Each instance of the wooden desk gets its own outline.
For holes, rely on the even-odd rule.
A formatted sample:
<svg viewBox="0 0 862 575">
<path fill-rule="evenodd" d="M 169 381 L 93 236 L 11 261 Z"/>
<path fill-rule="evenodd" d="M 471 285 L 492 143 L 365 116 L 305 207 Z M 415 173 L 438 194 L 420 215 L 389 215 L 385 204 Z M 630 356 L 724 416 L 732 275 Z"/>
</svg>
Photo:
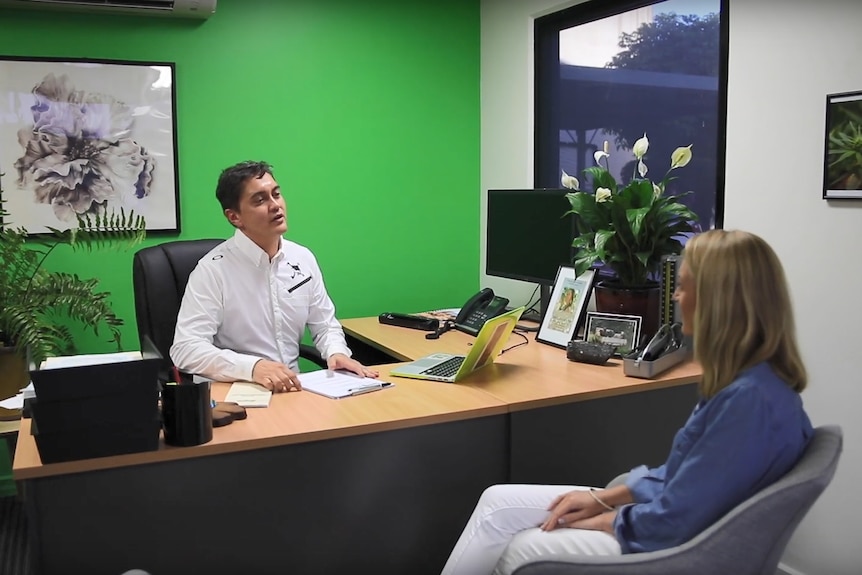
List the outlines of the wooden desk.
<svg viewBox="0 0 862 575">
<path fill-rule="evenodd" d="M 636 464 L 665 458 L 671 437 L 691 408 L 698 370 L 692 365 L 678 367 L 654 382 L 624 377 L 618 364 L 600 367 L 568 362 L 562 350 L 537 343 L 529 333 L 529 344 L 509 350 L 493 365 L 454 385 L 389 377 L 389 365 L 380 366 L 382 377 L 397 384 L 385 390 L 335 401 L 307 392 L 275 395 L 268 409 L 249 410 L 249 418 L 215 430 L 213 441 L 203 445 L 42 466 L 27 420 L 21 423 L 13 470 L 23 489 L 31 528 L 35 573 L 81 573 L 113 575 L 137 567 L 158 575 L 206 573 L 439 573 L 484 487 L 507 481 L 599 484 Z M 346 333 L 382 356 L 409 360 L 433 351 L 468 352 L 472 337 L 452 331 L 435 340 L 425 340 L 423 332 L 379 325 L 375 317 L 344 321 Z M 212 396 L 222 399 L 229 386 L 215 383 Z"/>
<path fill-rule="evenodd" d="M 429 386 L 425 382 L 400 380 L 392 388 L 336 401 L 307 392 L 274 395 L 268 409 L 249 409 L 249 418 L 215 430 L 210 444 L 184 448 L 161 447 L 158 451 L 47 465 L 41 464 L 27 419 L 22 423 L 13 470 L 24 489 L 37 573 L 79 573 L 115 575 L 133 567 L 158 575 L 201 573 L 438 573 L 468 518 L 477 496 L 486 486 L 507 479 L 506 404 L 480 390 L 459 386 Z M 212 396 L 222 399 L 229 386 L 215 383 Z"/>
<path fill-rule="evenodd" d="M 618 474 L 641 464 L 657 465 L 665 460 L 674 434 L 683 425 L 697 399 L 696 384 L 700 375 L 699 365 L 689 362 L 675 367 L 652 380 L 627 377 L 622 373 L 622 360 L 612 360 L 602 367 L 568 361 L 564 350 L 538 342 L 533 333 L 528 333 L 526 345 L 511 347 L 525 340 L 514 333 L 495 364 L 478 371 L 454 386 L 481 390 L 504 402 L 510 411 L 510 460 L 509 481 L 520 483 L 549 483 L 602 485 Z M 395 358 L 410 360 L 435 352 L 466 354 L 475 338 L 457 331 L 446 332 L 438 340 L 426 340 L 422 331 L 380 324 L 375 317 L 344 320 L 344 331 L 357 341 L 373 346 Z M 432 382 L 428 385 L 445 386 L 451 385 Z M 392 378 L 396 382 L 409 381 L 403 378 Z"/>
<path fill-rule="evenodd" d="M 475 373 L 458 385 L 482 390 L 505 402 L 511 412 L 576 401 L 581 401 L 654 390 L 695 383 L 700 375 L 700 368 L 693 362 L 683 363 L 651 380 L 627 377 L 622 373 L 622 360 L 614 359 L 602 366 L 573 362 L 566 360 L 565 350 L 535 341 L 535 333 L 527 333 L 527 344 L 511 347 L 524 342 L 523 336 L 513 334 L 494 365 Z M 356 340 L 375 347 L 398 361 L 411 361 L 435 352 L 467 354 L 475 338 L 458 331 L 447 332 L 435 340 L 427 340 L 423 331 L 380 324 L 376 317 L 343 320 L 344 331 Z M 405 378 L 395 378 L 394 381 L 412 381 Z"/>
</svg>

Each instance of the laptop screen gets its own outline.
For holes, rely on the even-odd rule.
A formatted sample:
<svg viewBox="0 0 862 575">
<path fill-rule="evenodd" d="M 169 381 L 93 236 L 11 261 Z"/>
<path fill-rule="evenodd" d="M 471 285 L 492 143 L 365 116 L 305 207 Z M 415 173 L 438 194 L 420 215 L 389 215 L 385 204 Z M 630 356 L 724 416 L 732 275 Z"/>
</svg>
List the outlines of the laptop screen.
<svg viewBox="0 0 862 575">
<path fill-rule="evenodd" d="M 472 349 L 465 360 L 460 371 L 468 373 L 492 363 L 508 339 L 525 308 L 521 307 L 491 319 L 484 324 L 477 336 Z"/>
</svg>

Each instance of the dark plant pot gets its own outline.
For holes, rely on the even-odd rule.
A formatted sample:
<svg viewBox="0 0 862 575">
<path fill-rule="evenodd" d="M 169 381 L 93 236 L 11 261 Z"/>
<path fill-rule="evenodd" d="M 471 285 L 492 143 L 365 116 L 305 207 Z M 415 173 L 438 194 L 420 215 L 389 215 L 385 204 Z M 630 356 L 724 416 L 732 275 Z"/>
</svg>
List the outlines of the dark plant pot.
<svg viewBox="0 0 862 575">
<path fill-rule="evenodd" d="M 0 347 L 0 399 L 5 399 L 14 396 L 29 383 L 29 375 L 25 359 L 19 354 L 15 348 L 9 347 Z M 0 421 L 20 418 L 20 409 L 11 410 L 0 408 Z"/>
<path fill-rule="evenodd" d="M 642 319 L 640 340 L 637 344 L 647 341 L 658 331 L 659 326 L 661 291 L 660 285 L 656 283 L 641 287 L 623 288 L 609 280 L 602 280 L 595 285 L 596 308 L 599 312 L 640 316 Z"/>
</svg>

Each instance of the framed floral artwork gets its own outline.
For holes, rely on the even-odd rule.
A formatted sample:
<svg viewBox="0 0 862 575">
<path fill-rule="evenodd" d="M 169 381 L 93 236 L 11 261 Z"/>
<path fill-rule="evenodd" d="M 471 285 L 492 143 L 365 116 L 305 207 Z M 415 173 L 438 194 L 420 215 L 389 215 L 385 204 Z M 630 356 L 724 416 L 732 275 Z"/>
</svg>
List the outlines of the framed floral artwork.
<svg viewBox="0 0 862 575">
<path fill-rule="evenodd" d="M 139 215 L 145 218 L 147 232 L 180 232 L 176 117 L 175 68 L 174 63 L 75 59 L 0 57 L 0 170 L 8 224 L 26 229 L 31 234 L 47 233 L 52 228 L 63 230 L 75 226 L 78 216 Z"/>
<path fill-rule="evenodd" d="M 537 341 L 558 347 L 565 348 L 575 335 L 590 297 L 595 276 L 595 270 L 589 270 L 576 277 L 574 268 L 569 266 L 559 266 L 552 292 L 548 309 L 544 311 L 541 323 L 536 336 Z"/>
</svg>

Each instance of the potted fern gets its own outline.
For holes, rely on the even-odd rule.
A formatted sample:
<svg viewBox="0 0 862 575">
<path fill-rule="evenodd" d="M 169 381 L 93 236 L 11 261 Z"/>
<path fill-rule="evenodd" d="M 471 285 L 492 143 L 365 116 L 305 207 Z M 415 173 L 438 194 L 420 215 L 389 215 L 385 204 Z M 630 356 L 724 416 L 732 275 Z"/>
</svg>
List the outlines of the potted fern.
<svg viewBox="0 0 862 575">
<path fill-rule="evenodd" d="M 67 245 L 76 250 L 123 244 L 130 246 L 140 243 L 146 235 L 144 218 L 130 213 L 77 217 L 77 227 L 62 231 L 51 228 L 49 234 L 30 238 L 26 230 L 7 221 L 10 215 L 3 207 L 3 195 L 0 187 L 0 361 L 7 365 L 0 365 L 0 391 L 9 397 L 27 383 L 27 358 L 37 366 L 47 357 L 74 352 L 73 336 L 67 326 L 58 323 L 57 319 L 71 319 L 98 334 L 103 327 L 110 333 L 109 341 L 120 347 L 120 327 L 123 323 L 110 306 L 108 292 L 98 291 L 98 279 L 82 279 L 75 274 L 48 271 L 43 264 L 59 245 Z"/>
</svg>

